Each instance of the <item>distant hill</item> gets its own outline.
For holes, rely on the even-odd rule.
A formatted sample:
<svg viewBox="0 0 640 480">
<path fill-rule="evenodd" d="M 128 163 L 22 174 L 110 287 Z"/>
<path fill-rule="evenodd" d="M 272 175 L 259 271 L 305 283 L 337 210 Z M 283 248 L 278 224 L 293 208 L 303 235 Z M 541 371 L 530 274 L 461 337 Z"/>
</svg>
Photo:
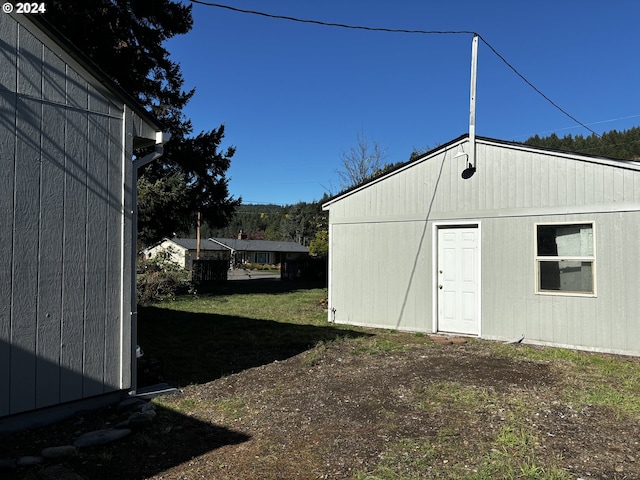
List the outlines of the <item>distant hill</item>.
<svg viewBox="0 0 640 480">
<path fill-rule="evenodd" d="M 237 238 L 240 232 L 249 239 L 260 240 L 293 241 L 308 246 L 319 230 L 327 230 L 327 213 L 322 211 L 321 205 L 326 199 L 311 203 L 301 202 L 294 205 L 283 206 L 272 204 L 243 204 L 237 207 L 233 216 L 228 226 L 220 229 L 214 229 L 204 226 L 202 230 L 202 237 Z"/>
</svg>

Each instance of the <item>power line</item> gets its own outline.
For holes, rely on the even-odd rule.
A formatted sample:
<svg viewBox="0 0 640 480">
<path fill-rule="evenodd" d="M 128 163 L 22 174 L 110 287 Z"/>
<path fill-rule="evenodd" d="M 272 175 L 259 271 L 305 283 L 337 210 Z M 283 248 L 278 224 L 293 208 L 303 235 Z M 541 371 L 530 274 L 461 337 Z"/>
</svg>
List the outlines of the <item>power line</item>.
<svg viewBox="0 0 640 480">
<path fill-rule="evenodd" d="M 553 106 L 565 115 L 572 120 L 598 137 L 600 137 L 600 135 L 570 114 L 553 101 L 536 87 L 510 63 L 491 45 L 480 35 L 478 35 L 479 39 L 506 65 L 529 86 Z"/>
<path fill-rule="evenodd" d="M 190 0 L 192 3 L 229 10 L 235 12 L 256 15 L 274 19 L 278 19 L 302 23 L 313 24 L 323 26 L 351 29 L 392 33 L 432 35 L 477 35 L 488 48 L 509 68 L 529 86 L 555 108 L 576 123 L 598 137 L 601 136 L 585 124 L 574 117 L 552 100 L 534 85 L 509 62 L 490 44 L 481 35 L 476 32 L 464 30 L 454 31 L 421 30 L 363 26 L 329 22 L 273 14 L 257 11 L 237 8 L 226 5 L 200 0 Z"/>
<path fill-rule="evenodd" d="M 242 9 L 225 5 L 199 0 L 189 0 L 193 3 L 211 7 L 221 8 L 241 13 L 251 14 L 274 19 L 278 19 L 324 26 L 371 31 L 377 31 L 390 33 L 429 34 L 473 34 L 476 32 L 468 31 L 430 31 L 424 30 L 396 29 L 380 27 L 374 27 L 351 25 L 338 23 L 326 22 L 309 19 L 303 19 L 289 16 L 277 15 L 258 11 Z"/>
</svg>

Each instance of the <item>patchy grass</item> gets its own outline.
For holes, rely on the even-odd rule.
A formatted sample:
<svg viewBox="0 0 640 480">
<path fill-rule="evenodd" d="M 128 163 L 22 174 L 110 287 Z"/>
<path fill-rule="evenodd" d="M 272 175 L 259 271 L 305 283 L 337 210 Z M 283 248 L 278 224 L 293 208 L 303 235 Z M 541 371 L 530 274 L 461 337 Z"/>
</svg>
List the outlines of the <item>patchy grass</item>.
<svg viewBox="0 0 640 480">
<path fill-rule="evenodd" d="M 280 282 L 231 282 L 223 287 L 169 303 L 139 309 L 139 339 L 146 356 L 161 358 L 166 380 L 181 387 L 181 394 L 154 399 L 158 412 L 153 424 L 114 445 L 83 450 L 63 463 L 87 479 L 175 480 L 189 478 L 284 480 L 326 478 L 347 480 L 494 479 L 561 480 L 581 478 L 640 479 L 640 399 L 640 359 L 575 351 L 468 339 L 465 344 L 436 344 L 429 335 L 339 326 L 327 323 L 324 288 Z M 72 442 L 79 430 L 97 429 L 117 423 L 121 414 L 109 408 L 91 416 L 16 435 L 0 443 L 0 459 L 36 453 L 40 447 Z M 37 478 L 40 467 L 0 473 L 1 478 Z"/>
<path fill-rule="evenodd" d="M 599 354 L 559 348 L 548 348 L 526 345 L 515 346 L 493 343 L 492 350 L 497 354 L 510 358 L 534 360 L 551 364 L 558 373 L 565 375 L 574 388 L 566 389 L 563 393 L 563 398 L 577 409 L 594 406 L 609 408 L 613 410 L 619 418 L 628 417 L 640 419 L 640 400 L 638 396 L 640 389 L 640 371 L 635 359 L 615 355 Z"/>
<path fill-rule="evenodd" d="M 186 296 L 169 303 L 139 308 L 139 342 L 147 356 L 157 358 L 162 362 L 165 380 L 177 386 L 203 383 L 253 367 L 285 359 L 306 351 L 319 344 L 345 337 L 369 336 L 361 329 L 350 328 L 327 324 L 327 313 L 322 304 L 327 290 L 277 281 L 234 281 L 196 297 Z"/>
</svg>

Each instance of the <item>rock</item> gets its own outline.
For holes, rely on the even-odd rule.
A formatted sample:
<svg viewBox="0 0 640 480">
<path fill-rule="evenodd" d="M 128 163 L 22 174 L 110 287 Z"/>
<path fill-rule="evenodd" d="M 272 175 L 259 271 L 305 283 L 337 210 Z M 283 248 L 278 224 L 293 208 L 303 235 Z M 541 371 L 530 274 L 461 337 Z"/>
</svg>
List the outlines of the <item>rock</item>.
<svg viewBox="0 0 640 480">
<path fill-rule="evenodd" d="M 50 447 L 46 448 L 41 451 L 41 455 L 45 458 L 49 459 L 62 458 L 70 456 L 77 452 L 77 448 L 72 445 L 66 445 L 60 446 Z"/>
<path fill-rule="evenodd" d="M 151 424 L 156 414 L 154 410 L 149 410 L 144 412 L 137 412 L 133 414 L 129 417 L 128 424 L 129 428 L 137 428 L 146 426 Z"/>
<path fill-rule="evenodd" d="M 114 429 L 116 428 L 110 428 L 86 433 L 77 438 L 74 443 L 74 447 L 81 448 L 105 444 L 113 442 L 123 438 L 130 434 L 131 430 L 128 428 Z"/>
<path fill-rule="evenodd" d="M 128 398 L 119 403 L 117 407 L 119 411 L 136 410 L 142 407 L 143 405 L 149 403 L 139 398 Z"/>
<path fill-rule="evenodd" d="M 44 458 L 40 456 L 23 456 L 18 459 L 16 464 L 20 467 L 26 467 L 31 466 L 38 465 L 44 462 Z"/>
<path fill-rule="evenodd" d="M 156 408 L 154 404 L 150 402 L 145 402 L 145 404 L 140 407 L 139 411 L 141 412 L 154 411 L 155 413 Z"/>
</svg>

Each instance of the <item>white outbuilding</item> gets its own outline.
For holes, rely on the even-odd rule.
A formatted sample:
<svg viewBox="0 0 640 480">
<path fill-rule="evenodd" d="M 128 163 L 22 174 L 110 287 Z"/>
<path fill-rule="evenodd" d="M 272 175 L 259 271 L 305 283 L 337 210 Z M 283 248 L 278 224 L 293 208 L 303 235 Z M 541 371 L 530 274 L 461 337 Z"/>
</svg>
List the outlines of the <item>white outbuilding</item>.
<svg viewBox="0 0 640 480">
<path fill-rule="evenodd" d="M 475 136 L 475 150 L 466 134 L 385 175 L 328 201 L 323 207 L 329 214 L 329 321 L 340 323 L 421 332 L 461 335 L 507 341 L 524 338 L 524 342 L 640 356 L 640 163 L 547 149 Z"/>
<path fill-rule="evenodd" d="M 117 401 L 136 389 L 136 302 L 135 291 L 136 171 L 139 166 L 160 156 L 165 136 L 160 125 L 143 108 L 36 15 L 5 14 L 0 15 L 0 211 L 2 218 L 0 233 L 0 432 L 49 422 L 73 412 Z M 150 147 L 150 153 L 132 160 L 135 150 Z"/>
</svg>

